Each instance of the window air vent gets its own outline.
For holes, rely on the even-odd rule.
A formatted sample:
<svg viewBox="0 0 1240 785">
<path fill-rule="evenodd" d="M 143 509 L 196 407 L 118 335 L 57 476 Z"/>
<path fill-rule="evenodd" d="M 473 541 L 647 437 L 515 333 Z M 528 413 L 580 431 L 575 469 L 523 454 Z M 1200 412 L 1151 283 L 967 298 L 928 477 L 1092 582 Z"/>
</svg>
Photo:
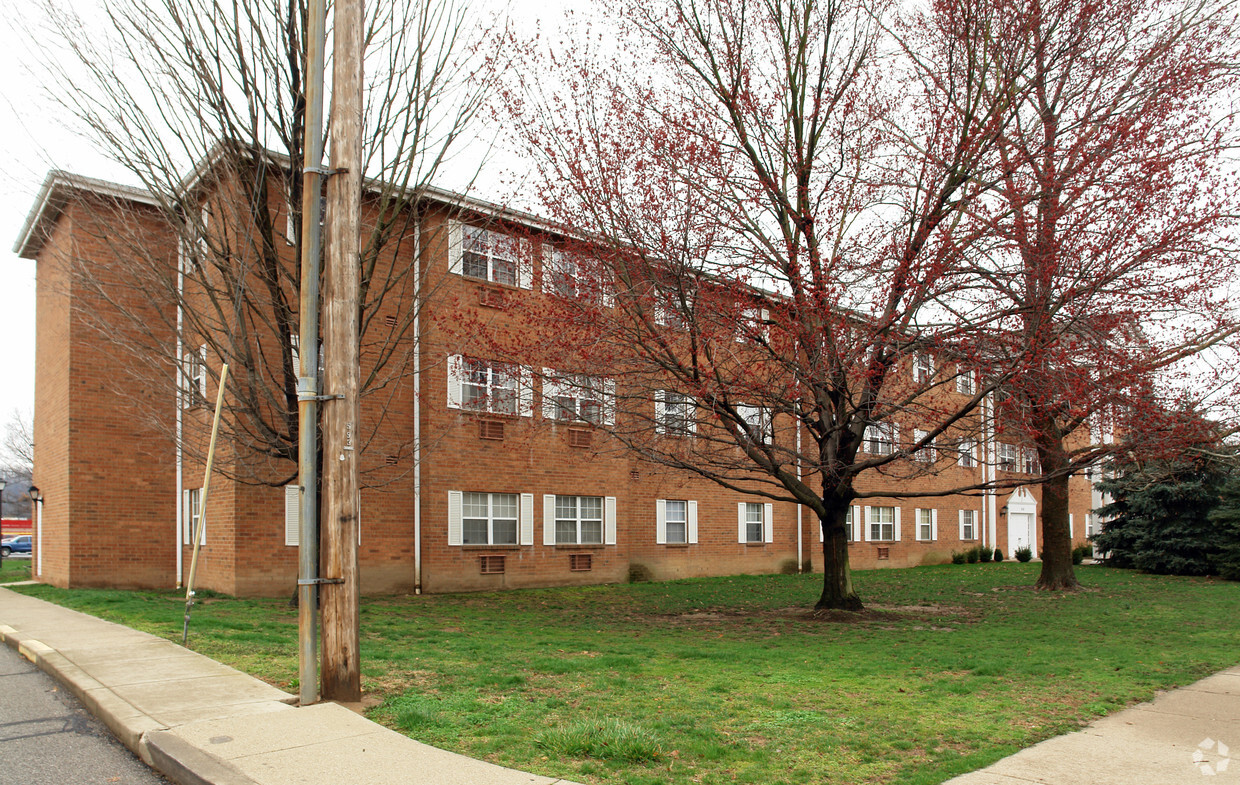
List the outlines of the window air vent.
<svg viewBox="0 0 1240 785">
<path fill-rule="evenodd" d="M 883 547 L 879 546 L 881 547 L 877 547 L 877 558 L 880 560 L 885 560 L 889 559 L 890 547 Z"/>
<path fill-rule="evenodd" d="M 499 440 L 504 440 L 504 424 L 502 421 L 490 420 L 479 420 L 479 435 L 480 439 Z"/>
<path fill-rule="evenodd" d="M 590 571 L 592 568 L 592 554 L 585 553 L 583 554 L 570 554 L 570 571 Z"/>
<path fill-rule="evenodd" d="M 481 555 L 479 561 L 481 574 L 501 574 L 505 572 L 505 555 Z"/>
<path fill-rule="evenodd" d="M 635 481 L 640 480 L 640 474 L 638 470 L 634 469 L 630 471 L 630 480 Z"/>
<path fill-rule="evenodd" d="M 385 464 L 388 466 L 395 466 L 399 464 L 399 457 L 395 455 L 389 455 L 385 457 Z"/>
<path fill-rule="evenodd" d="M 385 322 L 386 326 L 390 328 L 394 328 L 398 326 L 399 322 L 399 318 L 395 315 L 387 315 L 385 318 Z"/>
<path fill-rule="evenodd" d="M 495 308 L 502 308 L 505 304 L 504 294 L 500 291 L 484 287 L 478 289 L 479 304 L 483 306 Z"/>
<path fill-rule="evenodd" d="M 581 448 L 587 448 L 591 445 L 593 436 L 592 432 L 588 430 L 575 428 L 568 430 L 568 443 L 570 447 Z"/>
</svg>

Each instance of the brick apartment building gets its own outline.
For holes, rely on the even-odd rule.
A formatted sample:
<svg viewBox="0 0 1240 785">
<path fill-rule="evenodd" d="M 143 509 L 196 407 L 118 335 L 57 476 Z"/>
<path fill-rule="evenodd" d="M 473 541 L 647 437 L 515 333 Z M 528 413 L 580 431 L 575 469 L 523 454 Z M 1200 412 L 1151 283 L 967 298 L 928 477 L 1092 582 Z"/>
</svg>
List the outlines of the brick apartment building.
<svg viewBox="0 0 1240 785">
<path fill-rule="evenodd" d="M 419 288 L 435 292 L 420 309 L 390 384 L 362 400 L 363 488 L 359 558 L 363 592 L 437 592 L 618 582 L 636 575 L 658 579 L 822 568 L 821 536 L 816 518 L 799 506 L 722 488 L 711 481 L 637 457 L 614 440 L 607 427 L 631 414 L 608 403 L 615 380 L 560 385 L 548 369 L 486 362 L 461 325 L 514 330 L 548 292 L 547 250 L 515 263 L 496 248 L 551 245 L 539 222 L 456 194 L 432 192 L 418 204 L 405 242 L 396 244 L 380 263 L 415 270 Z M 200 519 L 201 462 L 182 448 L 205 433 L 218 365 L 169 299 L 126 276 L 120 234 L 175 270 L 186 254 L 149 193 L 54 171 L 47 179 L 18 240 L 16 252 L 37 263 L 37 350 L 34 481 L 44 497 L 35 514 L 35 577 L 58 586 L 174 587 L 188 572 L 190 532 Z M 864 475 L 857 488 L 891 495 L 864 499 L 852 507 L 850 559 L 854 568 L 899 567 L 947 561 L 951 553 L 979 545 L 1011 553 L 1022 544 L 1039 550 L 1038 487 L 965 495 L 901 498 L 905 494 L 1033 475 L 1038 469 L 1029 449 L 984 436 L 962 448 L 908 457 L 933 467 L 904 479 Z M 296 585 L 297 493 L 294 464 L 224 444 L 225 461 L 250 467 L 249 481 L 213 477 L 197 577 L 198 586 L 235 595 L 290 595 Z M 144 375 L 127 373 L 125 331 L 138 329 L 145 341 L 175 345 L 186 366 Z M 691 437 L 693 414 L 678 410 L 678 401 L 657 394 L 649 403 L 649 425 Z M 1070 484 L 1074 541 L 1085 542 L 1092 487 L 1076 476 Z M 867 451 L 898 451 L 917 423 L 893 423 L 867 432 Z M 371 318 L 396 323 L 412 305 L 408 297 L 393 296 Z M 288 211 L 276 188 L 270 221 L 284 226 Z M 252 337 L 260 347 L 288 339 L 274 333 Z M 69 269 L 90 269 L 93 283 L 85 287 Z M 770 438 L 796 438 L 776 422 Z M 206 211 L 221 191 L 200 196 Z M 292 244 L 279 251 L 295 264 Z"/>
</svg>

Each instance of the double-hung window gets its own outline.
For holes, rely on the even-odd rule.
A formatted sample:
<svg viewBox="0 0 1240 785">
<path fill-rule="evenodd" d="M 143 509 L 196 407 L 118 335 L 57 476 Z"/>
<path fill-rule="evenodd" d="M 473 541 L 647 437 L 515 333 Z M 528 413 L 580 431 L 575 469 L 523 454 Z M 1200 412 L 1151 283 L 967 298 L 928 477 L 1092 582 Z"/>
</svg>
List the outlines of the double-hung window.
<svg viewBox="0 0 1240 785">
<path fill-rule="evenodd" d="M 185 404 L 190 407 L 203 406 L 207 405 L 207 346 L 203 343 L 197 351 L 185 353 Z"/>
<path fill-rule="evenodd" d="M 925 463 L 934 463 L 936 459 L 936 444 L 933 439 L 924 446 L 914 452 L 913 456 L 914 460 Z M 914 443 L 921 443 L 928 435 L 928 431 L 918 429 L 914 429 Z"/>
<path fill-rule="evenodd" d="M 739 405 L 735 408 L 748 430 L 747 439 L 761 443 L 768 443 L 772 440 L 773 430 L 772 418 L 770 410 L 758 406 Z"/>
<path fill-rule="evenodd" d="M 1027 447 L 1022 450 L 1022 462 L 1021 471 L 1028 474 L 1041 474 L 1040 462 L 1038 456 L 1037 449 L 1032 447 Z"/>
<path fill-rule="evenodd" d="M 600 265 L 596 265 L 594 260 L 574 254 L 544 243 L 543 268 L 543 291 L 565 299 L 574 299 L 608 307 L 614 303 L 614 295 L 610 286 L 606 284 Z"/>
<path fill-rule="evenodd" d="M 202 525 L 202 488 L 183 490 L 184 540 L 185 544 L 193 544 Z M 205 536 L 199 540 L 205 541 Z"/>
<path fill-rule="evenodd" d="M 757 502 L 739 502 L 738 507 L 738 542 L 743 543 L 773 543 L 773 504 Z"/>
<path fill-rule="evenodd" d="M 670 544 L 682 544 L 688 542 L 688 502 L 684 500 L 664 500 L 666 541 Z"/>
<path fill-rule="evenodd" d="M 1000 470 L 1014 472 L 1018 470 L 1019 451 L 1016 445 L 1002 443 L 997 444 L 997 468 Z"/>
<path fill-rule="evenodd" d="M 914 380 L 919 383 L 928 383 L 931 379 L 934 373 L 933 358 L 929 353 L 916 353 L 913 359 L 913 370 Z"/>
<path fill-rule="evenodd" d="M 916 536 L 917 540 L 925 542 L 933 541 L 937 539 L 937 510 L 931 509 L 920 508 L 916 510 Z"/>
<path fill-rule="evenodd" d="M 464 492 L 462 502 L 462 543 L 466 545 L 485 545 L 518 544 L 518 495 L 509 493 L 496 493 Z"/>
<path fill-rule="evenodd" d="M 869 508 L 869 539 L 873 541 L 892 541 L 896 540 L 895 525 L 896 519 L 895 508 L 890 506 L 874 506 Z"/>
<path fill-rule="evenodd" d="M 604 501 L 602 497 L 556 495 L 555 500 L 555 544 L 603 544 L 603 505 Z"/>
<path fill-rule="evenodd" d="M 597 425 L 614 423 L 614 382 L 609 379 L 581 374 L 566 374 L 544 368 L 543 403 L 543 414 L 545 418 L 565 422 L 587 422 Z"/>
<path fill-rule="evenodd" d="M 972 396 L 976 393 L 976 383 L 973 371 L 958 366 L 956 381 L 956 388 L 958 393 L 964 394 Z"/>
<path fill-rule="evenodd" d="M 691 397 L 674 391 L 658 390 L 655 397 L 656 419 L 656 432 L 669 435 L 689 435 L 696 432 L 696 421 L 695 417 L 696 401 Z"/>
<path fill-rule="evenodd" d="M 500 414 L 516 414 L 519 374 L 515 368 L 509 365 L 478 360 L 466 360 L 464 368 L 464 378 L 462 386 L 462 400 L 463 408 Z"/>
<path fill-rule="evenodd" d="M 958 466 L 965 468 L 975 468 L 977 459 L 976 456 L 976 441 L 968 439 L 963 439 L 959 442 L 958 449 Z"/>
<path fill-rule="evenodd" d="M 961 540 L 968 541 L 977 539 L 977 525 L 976 527 L 977 513 L 975 510 L 960 510 L 960 530 L 959 535 Z"/>
<path fill-rule="evenodd" d="M 516 238 L 485 228 L 463 225 L 461 229 L 462 233 L 461 260 L 461 273 L 467 277 L 513 286 L 519 285 L 519 244 Z"/>
<path fill-rule="evenodd" d="M 895 423 L 889 422 L 879 422 L 866 426 L 863 437 L 863 445 L 866 452 L 878 455 L 891 455 L 895 450 L 897 428 Z"/>
<path fill-rule="evenodd" d="M 764 526 L 763 505 L 760 503 L 745 503 L 746 531 L 746 542 L 762 542 L 764 539 Z"/>
</svg>

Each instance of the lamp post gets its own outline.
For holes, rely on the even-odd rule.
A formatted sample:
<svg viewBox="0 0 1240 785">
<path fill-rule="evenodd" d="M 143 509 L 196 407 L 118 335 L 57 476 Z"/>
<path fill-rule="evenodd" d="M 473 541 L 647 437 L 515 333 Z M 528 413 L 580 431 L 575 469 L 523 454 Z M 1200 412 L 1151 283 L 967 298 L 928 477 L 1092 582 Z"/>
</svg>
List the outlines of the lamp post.
<svg viewBox="0 0 1240 785">
<path fill-rule="evenodd" d="M 6 485 L 6 481 L 2 478 L 0 478 L 0 540 L 3 540 L 3 495 Z M 3 550 L 0 550 L 0 570 L 3 566 Z"/>
<path fill-rule="evenodd" d="M 38 519 L 37 505 L 43 498 L 39 489 L 37 486 L 31 485 L 28 490 L 28 495 L 31 501 L 31 517 L 32 521 L 38 528 L 37 532 L 41 534 L 41 523 Z M 36 548 L 41 548 L 41 537 L 34 536 L 32 539 L 36 544 Z M 35 575 L 35 566 L 32 561 L 31 568 L 31 578 Z M 32 556 L 36 555 L 41 561 L 41 553 L 35 555 L 32 548 Z"/>
</svg>

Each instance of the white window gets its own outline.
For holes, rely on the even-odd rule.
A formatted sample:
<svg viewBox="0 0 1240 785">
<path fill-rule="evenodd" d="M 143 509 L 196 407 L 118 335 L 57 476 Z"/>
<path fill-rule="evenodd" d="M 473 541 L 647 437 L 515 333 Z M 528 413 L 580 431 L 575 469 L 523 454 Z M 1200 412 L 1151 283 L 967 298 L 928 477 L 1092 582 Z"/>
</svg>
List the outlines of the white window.
<svg viewBox="0 0 1240 785">
<path fill-rule="evenodd" d="M 894 452 L 897 438 L 897 428 L 895 423 L 889 422 L 879 422 L 866 426 L 863 437 L 863 449 L 869 453 L 879 455 L 889 455 Z"/>
<path fill-rule="evenodd" d="M 603 513 L 604 501 L 603 497 L 556 495 L 555 500 L 555 544 L 603 544 Z"/>
<path fill-rule="evenodd" d="M 205 406 L 207 402 L 207 346 L 203 343 L 196 352 L 188 352 L 185 356 L 185 378 L 186 382 L 185 399 L 185 405 L 190 407 Z"/>
<path fill-rule="evenodd" d="M 913 455 L 913 459 L 924 463 L 934 463 L 937 457 L 936 444 L 936 440 L 932 440 L 925 446 L 915 451 Z M 928 436 L 928 431 L 918 429 L 914 429 L 914 442 L 919 443 Z"/>
<path fill-rule="evenodd" d="M 655 396 L 656 432 L 671 435 L 689 435 L 696 432 L 695 401 L 692 397 L 672 391 L 657 390 Z"/>
<path fill-rule="evenodd" d="M 768 443 L 772 440 L 773 432 L 773 426 L 771 412 L 763 407 L 743 405 L 737 405 L 737 412 L 749 430 L 749 434 L 759 443 Z"/>
<path fill-rule="evenodd" d="M 916 538 L 918 541 L 929 542 L 937 540 L 937 509 L 930 509 L 920 508 L 916 510 Z"/>
<path fill-rule="evenodd" d="M 933 360 L 932 356 L 927 353 L 917 353 L 913 359 L 913 373 L 915 381 L 919 383 L 926 383 L 930 381 L 934 373 Z"/>
<path fill-rule="evenodd" d="M 661 500 L 656 500 L 656 543 L 661 544 L 697 544 L 697 502 L 693 500 Z"/>
<path fill-rule="evenodd" d="M 1017 447 L 1011 444 L 999 443 L 997 446 L 997 463 L 1000 470 L 1013 472 L 1017 471 L 1019 456 L 1019 451 Z"/>
<path fill-rule="evenodd" d="M 1036 448 L 1030 447 L 1022 449 L 1022 462 L 1021 471 L 1028 474 L 1041 474 L 1041 469 Z"/>
<path fill-rule="evenodd" d="M 468 359 L 459 354 L 448 357 L 448 406 L 453 408 L 498 414 L 532 416 L 532 380 L 529 370 L 515 365 Z"/>
<path fill-rule="evenodd" d="M 203 525 L 202 514 L 202 489 L 201 488 L 183 490 L 183 518 L 185 525 L 185 535 L 184 540 L 185 544 L 193 544 L 199 530 Z M 206 542 L 204 527 L 199 542 Z"/>
<path fill-rule="evenodd" d="M 738 541 L 742 543 L 768 543 L 773 542 L 773 504 L 768 503 L 740 502 L 738 506 Z"/>
<path fill-rule="evenodd" d="M 518 286 L 519 252 L 519 244 L 514 237 L 484 228 L 462 225 L 462 236 L 461 273 L 467 277 L 513 286 Z"/>
<path fill-rule="evenodd" d="M 654 307 L 655 322 L 661 326 L 677 330 L 687 330 L 693 308 L 693 296 L 687 292 L 683 294 L 675 289 L 659 287 L 655 291 L 656 301 Z"/>
<path fill-rule="evenodd" d="M 509 493 L 464 492 L 462 502 L 462 545 L 479 545 L 518 544 L 518 495 Z"/>
<path fill-rule="evenodd" d="M 608 307 L 614 305 L 614 296 L 611 285 L 606 284 L 601 265 L 595 260 L 579 256 L 553 246 L 548 243 L 543 244 L 543 288 L 545 292 L 567 299 L 577 299 Z"/>
<path fill-rule="evenodd" d="M 448 520 L 447 533 L 449 546 L 474 545 L 533 545 L 533 494 L 448 491 Z"/>
<path fill-rule="evenodd" d="M 746 308 L 741 311 L 735 335 L 736 342 L 764 342 L 769 340 L 769 310 L 764 308 Z"/>
<path fill-rule="evenodd" d="M 869 541 L 893 541 L 897 540 L 896 529 L 896 514 L 897 508 L 889 506 L 874 506 L 868 508 L 868 514 Z"/>
<path fill-rule="evenodd" d="M 975 440 L 963 439 L 959 442 L 958 451 L 958 465 L 965 468 L 974 468 L 977 462 L 976 453 L 977 444 Z"/>
<path fill-rule="evenodd" d="M 976 393 L 976 384 L 974 372 L 962 367 L 958 367 L 958 374 L 956 378 L 956 386 L 957 392 L 971 396 Z"/>
<path fill-rule="evenodd" d="M 977 512 L 974 510 L 961 510 L 959 514 L 959 538 L 963 541 L 977 540 L 977 532 L 976 528 Z"/>
<path fill-rule="evenodd" d="M 857 540 L 855 529 L 857 523 L 856 519 L 855 506 L 849 506 L 846 513 L 846 523 L 847 537 L 850 542 Z M 820 540 L 822 539 L 820 531 Z"/>
<path fill-rule="evenodd" d="M 548 419 L 566 422 L 586 422 L 594 424 L 614 425 L 614 406 L 615 386 L 613 380 L 581 374 L 567 374 L 544 368 L 543 401 L 543 416 Z"/>
</svg>

